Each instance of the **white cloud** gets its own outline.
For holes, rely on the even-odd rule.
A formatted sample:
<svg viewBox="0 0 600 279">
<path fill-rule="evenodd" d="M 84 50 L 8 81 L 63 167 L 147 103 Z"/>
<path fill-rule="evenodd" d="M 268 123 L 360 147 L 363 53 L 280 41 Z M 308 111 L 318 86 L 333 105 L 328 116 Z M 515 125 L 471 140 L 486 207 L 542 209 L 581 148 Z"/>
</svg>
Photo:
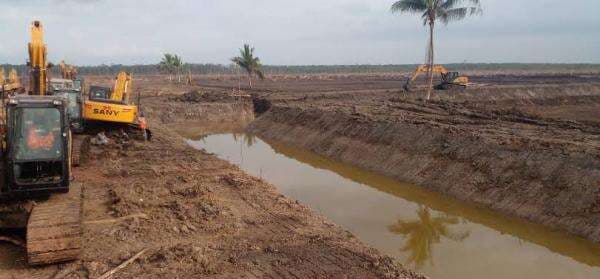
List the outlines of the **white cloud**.
<svg viewBox="0 0 600 279">
<path fill-rule="evenodd" d="M 133 1 L 111 0 L 34 0 L 30 1 L 3 1 L 0 5 L 0 37 L 4 39 L 0 48 L 0 62 L 21 63 L 26 59 L 26 44 L 28 40 L 28 24 L 38 18 L 45 24 L 50 60 L 64 59 L 77 64 L 121 63 L 155 63 L 163 52 L 173 52 L 182 55 L 186 61 L 204 63 L 227 63 L 244 41 L 253 44 L 264 62 L 270 64 L 307 64 L 414 63 L 423 62 L 426 33 L 417 15 L 396 15 L 389 12 L 391 0 L 307 0 L 303 1 L 277 0 L 169 0 Z M 464 60 L 472 62 L 600 62 L 600 19 L 595 14 L 600 8 L 600 2 L 595 0 L 572 0 L 566 8 L 563 0 L 483 0 L 484 15 L 437 28 L 437 52 L 441 62 L 460 62 Z"/>
</svg>

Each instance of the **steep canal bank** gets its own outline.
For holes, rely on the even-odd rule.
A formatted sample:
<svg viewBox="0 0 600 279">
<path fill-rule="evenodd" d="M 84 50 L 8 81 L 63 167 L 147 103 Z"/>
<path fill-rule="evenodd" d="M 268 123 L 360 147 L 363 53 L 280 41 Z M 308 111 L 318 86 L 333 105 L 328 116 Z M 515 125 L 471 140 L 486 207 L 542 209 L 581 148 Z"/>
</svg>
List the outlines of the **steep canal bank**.
<svg viewBox="0 0 600 279">
<path fill-rule="evenodd" d="M 439 194 L 350 166 L 338 163 L 303 149 L 272 141 L 267 142 L 245 133 L 214 135 L 187 142 L 193 147 L 202 148 L 238 165 L 244 170 L 273 184 L 286 196 L 300 201 L 358 236 L 362 241 L 435 278 L 594 278 L 600 275 L 600 247 L 582 239 L 519 220 L 505 217 L 492 211 L 450 199 Z"/>
<path fill-rule="evenodd" d="M 316 100 L 280 101 L 250 124 L 249 131 L 268 139 L 279 141 L 320 154 L 332 159 L 411 183 L 468 202 L 473 202 L 500 212 L 584 237 L 600 244 L 600 190 L 597 186 L 600 175 L 600 125 L 596 123 L 544 119 L 503 108 L 489 108 L 443 101 L 424 103 L 399 99 L 383 92 L 378 95 L 326 96 Z"/>
</svg>

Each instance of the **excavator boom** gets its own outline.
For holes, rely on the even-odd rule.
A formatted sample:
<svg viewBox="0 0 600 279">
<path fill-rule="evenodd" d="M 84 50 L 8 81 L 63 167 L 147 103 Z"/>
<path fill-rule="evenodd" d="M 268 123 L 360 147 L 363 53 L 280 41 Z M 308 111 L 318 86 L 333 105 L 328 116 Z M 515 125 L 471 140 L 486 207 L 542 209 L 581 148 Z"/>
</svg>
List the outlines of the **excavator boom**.
<svg viewBox="0 0 600 279">
<path fill-rule="evenodd" d="M 429 72 L 429 65 L 419 65 L 410 78 L 409 81 L 411 83 L 415 81 L 421 73 L 425 73 L 425 74 Z M 432 74 L 444 74 L 448 73 L 447 69 L 444 67 L 440 65 L 434 65 L 432 69 Z"/>
<path fill-rule="evenodd" d="M 129 103 L 129 88 L 131 84 L 131 75 L 128 73 L 124 72 L 120 72 L 117 76 L 112 94 L 111 93 L 111 98 L 113 101 L 120 102 L 127 104 Z"/>
<path fill-rule="evenodd" d="M 47 50 L 44 42 L 42 24 L 38 21 L 34 21 L 31 27 L 31 41 L 28 46 L 29 52 L 30 80 L 30 86 L 29 95 L 46 95 L 47 89 Z"/>
</svg>

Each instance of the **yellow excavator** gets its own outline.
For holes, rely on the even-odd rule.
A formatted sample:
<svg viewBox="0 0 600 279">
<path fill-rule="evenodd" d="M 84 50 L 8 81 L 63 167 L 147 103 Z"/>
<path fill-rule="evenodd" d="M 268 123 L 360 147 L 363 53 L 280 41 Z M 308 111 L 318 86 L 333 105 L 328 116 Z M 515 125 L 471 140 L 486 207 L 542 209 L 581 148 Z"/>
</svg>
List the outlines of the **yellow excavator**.
<svg viewBox="0 0 600 279">
<path fill-rule="evenodd" d="M 457 72 L 450 72 L 444 67 L 440 65 L 434 65 L 432 69 L 432 74 L 440 74 L 441 78 L 441 82 L 439 84 L 435 85 L 435 89 L 440 90 L 446 90 L 457 89 L 462 90 L 466 88 L 469 82 L 468 77 L 461 74 Z M 420 74 L 427 74 L 429 71 L 429 65 L 419 65 L 413 73 L 406 82 L 404 86 L 405 90 L 410 92 L 413 88 L 413 84 Z"/>
<path fill-rule="evenodd" d="M 30 81 L 27 95 L 23 94 L 8 97 L 5 107 L 1 132 L 0 191 L 0 227 L 5 231 L 25 231 L 25 243 L 28 263 L 32 265 L 48 264 L 78 259 L 82 250 L 81 205 L 82 207 L 81 183 L 72 182 L 71 169 L 72 137 L 67 115 L 66 100 L 61 97 L 49 95 L 47 84 L 47 52 L 43 37 L 43 30 L 40 21 L 34 21 L 31 27 L 31 41 L 29 45 L 29 59 L 28 64 Z"/>
<path fill-rule="evenodd" d="M 63 59 L 59 65 L 59 66 L 61 73 L 62 78 L 64 79 L 75 80 L 77 77 L 78 73 L 76 67 L 72 65 L 66 64 L 64 60 Z"/>
<path fill-rule="evenodd" d="M 22 86 L 16 70 L 17 69 L 11 69 L 8 75 L 8 78 L 5 78 L 5 72 L 3 68 L 0 68 L 0 89 L 3 94 L 8 94 L 21 93 L 25 90 Z"/>
<path fill-rule="evenodd" d="M 89 89 L 88 99 L 84 103 L 83 116 L 88 127 L 97 124 L 108 129 L 121 128 L 125 130 L 130 134 L 137 138 L 148 140 L 151 138 L 151 133 L 147 126 L 146 120 L 139 107 L 139 94 L 137 105 L 131 101 L 131 96 L 132 78 L 131 74 L 125 72 L 121 72 L 117 75 L 113 88 L 111 88 L 91 85 Z"/>
</svg>

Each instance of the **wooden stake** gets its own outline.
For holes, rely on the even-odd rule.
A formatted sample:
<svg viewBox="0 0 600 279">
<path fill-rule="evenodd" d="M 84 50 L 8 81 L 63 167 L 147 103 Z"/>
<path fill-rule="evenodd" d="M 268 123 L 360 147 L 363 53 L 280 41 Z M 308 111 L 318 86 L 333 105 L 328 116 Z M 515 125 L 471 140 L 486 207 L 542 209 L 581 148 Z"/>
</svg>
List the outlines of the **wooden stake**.
<svg viewBox="0 0 600 279">
<path fill-rule="evenodd" d="M 105 273 L 98 278 L 99 279 L 107 279 L 112 277 L 115 273 L 124 268 L 128 265 L 130 264 L 138 258 L 145 252 L 149 249 L 147 248 L 145 248 L 132 257 L 115 268 Z"/>
</svg>

